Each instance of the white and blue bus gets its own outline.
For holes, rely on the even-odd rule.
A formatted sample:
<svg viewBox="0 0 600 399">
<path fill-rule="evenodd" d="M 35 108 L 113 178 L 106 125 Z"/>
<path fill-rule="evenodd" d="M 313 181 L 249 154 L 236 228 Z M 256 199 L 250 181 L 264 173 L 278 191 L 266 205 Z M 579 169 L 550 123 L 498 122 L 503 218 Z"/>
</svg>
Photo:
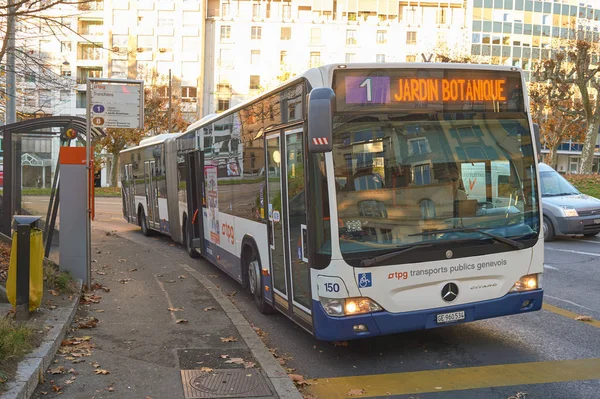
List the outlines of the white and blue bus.
<svg viewBox="0 0 600 399">
<path fill-rule="evenodd" d="M 184 244 L 192 257 L 202 256 L 238 281 L 252 294 L 261 312 L 280 311 L 319 339 L 337 341 L 429 328 L 539 310 L 542 305 L 543 240 L 540 235 L 541 210 L 537 165 L 538 147 L 521 69 L 501 66 L 421 63 L 417 64 L 360 64 L 330 65 L 314 68 L 255 99 L 217 115 L 208 116 L 190 126 L 186 132 L 155 137 L 121 153 L 124 218 L 140 226 L 146 235 L 155 229 Z"/>
</svg>

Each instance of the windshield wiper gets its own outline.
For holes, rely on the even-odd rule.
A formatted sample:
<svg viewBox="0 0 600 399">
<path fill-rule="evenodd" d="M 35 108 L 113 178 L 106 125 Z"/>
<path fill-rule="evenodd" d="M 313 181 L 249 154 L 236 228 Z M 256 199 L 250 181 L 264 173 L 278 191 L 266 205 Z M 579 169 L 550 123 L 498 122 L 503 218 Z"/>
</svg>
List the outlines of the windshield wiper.
<svg viewBox="0 0 600 399">
<path fill-rule="evenodd" d="M 451 229 L 444 229 L 432 230 L 425 232 L 421 233 L 411 234 L 408 236 L 416 236 L 423 235 L 438 234 L 456 232 L 476 232 L 489 237 L 497 241 L 505 244 L 517 249 L 524 249 L 524 244 L 514 240 L 484 231 L 482 229 L 474 228 L 453 228 Z"/>
<path fill-rule="evenodd" d="M 392 251 L 381 255 L 370 258 L 363 259 L 361 262 L 361 266 L 367 267 L 372 266 L 378 263 L 389 259 L 394 257 L 398 255 L 418 248 L 429 247 L 434 244 L 428 243 L 419 243 L 417 244 L 411 245 L 399 250 Z"/>
<path fill-rule="evenodd" d="M 573 195 L 577 195 L 580 193 L 575 193 L 569 192 L 565 193 L 555 193 L 542 195 L 547 197 L 552 196 L 558 196 Z"/>
</svg>

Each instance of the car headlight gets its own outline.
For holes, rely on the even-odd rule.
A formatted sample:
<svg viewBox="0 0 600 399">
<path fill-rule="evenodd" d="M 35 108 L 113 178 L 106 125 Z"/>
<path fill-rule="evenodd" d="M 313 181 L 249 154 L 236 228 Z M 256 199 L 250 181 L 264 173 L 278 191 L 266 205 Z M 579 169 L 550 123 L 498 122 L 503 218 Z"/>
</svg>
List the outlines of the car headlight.
<svg viewBox="0 0 600 399">
<path fill-rule="evenodd" d="M 324 309 L 328 315 L 337 317 L 354 315 L 375 312 L 381 311 L 384 309 L 374 301 L 366 297 L 344 298 L 330 298 L 320 297 L 320 301 Z"/>
<path fill-rule="evenodd" d="M 577 211 L 574 207 L 568 206 L 562 206 L 562 207 L 565 217 L 576 217 L 578 216 L 578 212 Z"/>
<path fill-rule="evenodd" d="M 541 278 L 540 274 L 529 274 L 531 275 L 526 275 L 520 278 L 513 286 L 510 291 L 513 292 L 526 291 L 541 288 Z"/>
</svg>

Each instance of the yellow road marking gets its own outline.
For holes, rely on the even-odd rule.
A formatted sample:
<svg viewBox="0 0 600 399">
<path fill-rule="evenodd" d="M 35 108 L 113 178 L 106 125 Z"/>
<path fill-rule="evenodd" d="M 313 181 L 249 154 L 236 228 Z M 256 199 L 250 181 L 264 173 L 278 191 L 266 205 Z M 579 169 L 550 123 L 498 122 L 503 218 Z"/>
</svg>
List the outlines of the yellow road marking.
<svg viewBox="0 0 600 399">
<path fill-rule="evenodd" d="M 543 302 L 543 309 L 565 317 L 575 320 L 575 318 L 583 315 L 575 313 L 569 311 Z M 583 323 L 588 324 L 597 328 L 600 328 L 600 321 L 592 319 L 591 321 L 578 321 L 579 323 Z"/>
<path fill-rule="evenodd" d="M 415 394 L 496 387 L 587 380 L 600 379 L 600 358 L 524 363 L 450 369 L 373 375 L 316 379 L 313 385 L 307 387 L 308 393 L 315 395 L 319 398 L 330 399 L 347 398 L 350 390 L 364 390 L 363 395 L 352 395 L 352 398 Z"/>
</svg>

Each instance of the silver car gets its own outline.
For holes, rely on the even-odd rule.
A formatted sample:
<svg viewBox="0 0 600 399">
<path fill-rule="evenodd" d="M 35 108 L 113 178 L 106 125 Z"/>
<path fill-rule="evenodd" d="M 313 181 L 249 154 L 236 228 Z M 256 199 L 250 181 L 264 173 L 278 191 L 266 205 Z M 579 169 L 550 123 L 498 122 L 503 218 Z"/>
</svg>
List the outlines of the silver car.
<svg viewBox="0 0 600 399">
<path fill-rule="evenodd" d="M 581 193 L 568 181 L 552 168 L 544 163 L 539 163 L 539 169 L 541 186 L 543 213 L 543 229 L 545 241 L 551 241 L 557 236 L 563 235 L 582 234 L 586 236 L 593 236 L 600 233 L 600 200 Z"/>
</svg>

